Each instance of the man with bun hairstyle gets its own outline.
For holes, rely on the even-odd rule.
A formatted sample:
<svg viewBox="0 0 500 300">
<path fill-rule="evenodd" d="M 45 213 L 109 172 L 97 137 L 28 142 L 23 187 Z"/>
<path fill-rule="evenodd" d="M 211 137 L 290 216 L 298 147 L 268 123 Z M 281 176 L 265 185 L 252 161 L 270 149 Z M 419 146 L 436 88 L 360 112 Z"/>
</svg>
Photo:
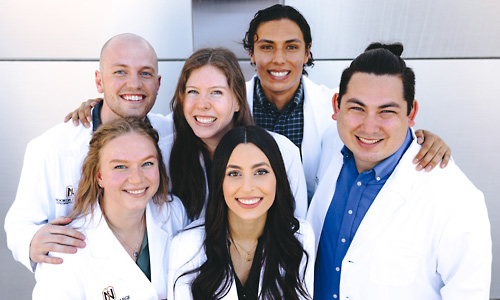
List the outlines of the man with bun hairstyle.
<svg viewBox="0 0 500 300">
<path fill-rule="evenodd" d="M 483 194 L 469 180 L 452 160 L 446 169 L 437 169 L 433 172 L 418 172 L 411 162 L 420 148 L 412 128 L 419 107 L 415 98 L 415 75 L 400 56 L 403 50 L 402 44 L 385 45 L 374 42 L 342 73 L 339 91 L 333 98 L 334 118 L 338 127 L 326 130 L 323 145 L 335 145 L 327 141 L 338 133 L 344 144 L 342 149 L 331 146 L 323 149 L 322 161 L 329 161 L 312 200 L 307 219 L 315 230 L 317 251 L 315 276 L 314 299 L 488 299 L 491 276 L 492 247 L 489 222 Z"/>
</svg>

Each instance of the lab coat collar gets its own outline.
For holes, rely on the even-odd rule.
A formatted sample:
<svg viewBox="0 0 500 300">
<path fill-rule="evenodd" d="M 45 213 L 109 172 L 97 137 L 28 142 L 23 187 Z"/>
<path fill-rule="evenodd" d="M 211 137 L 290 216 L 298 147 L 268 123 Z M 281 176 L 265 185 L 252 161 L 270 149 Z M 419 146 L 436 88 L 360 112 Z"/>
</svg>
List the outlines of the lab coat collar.
<svg viewBox="0 0 500 300">
<path fill-rule="evenodd" d="M 94 259 L 101 260 L 105 270 L 117 278 L 121 278 L 125 281 L 133 282 L 142 288 L 146 296 L 150 294 L 157 298 L 157 292 L 152 286 L 156 287 L 159 293 L 162 289 L 157 288 L 167 284 L 164 276 L 163 263 L 165 244 L 161 242 L 166 240 L 167 234 L 155 221 L 153 209 L 151 203 L 148 203 L 146 210 L 146 221 L 149 238 L 149 248 L 151 260 L 156 262 L 151 264 L 151 283 L 131 258 L 118 240 L 111 231 L 103 216 L 100 206 L 96 207 L 88 227 L 87 228 L 87 244 Z"/>
<path fill-rule="evenodd" d="M 413 129 L 410 130 L 413 137 L 413 141 L 410 146 L 404 154 L 392 174 L 382 188 L 370 207 L 362 221 L 351 244 L 350 248 L 354 249 L 365 241 L 374 236 L 375 233 L 383 229 L 390 220 L 392 215 L 397 211 L 399 207 L 405 203 L 412 194 L 412 190 L 416 177 L 420 175 L 415 169 L 416 166 L 411 162 L 416 155 L 421 147 L 416 140 Z"/>
</svg>

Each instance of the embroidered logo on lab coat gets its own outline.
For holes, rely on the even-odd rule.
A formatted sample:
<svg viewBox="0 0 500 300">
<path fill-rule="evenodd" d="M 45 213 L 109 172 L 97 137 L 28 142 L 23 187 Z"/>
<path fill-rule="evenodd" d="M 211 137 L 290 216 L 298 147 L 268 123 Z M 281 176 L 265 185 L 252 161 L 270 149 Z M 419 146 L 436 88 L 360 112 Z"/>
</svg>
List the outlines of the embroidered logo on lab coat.
<svg viewBox="0 0 500 300">
<path fill-rule="evenodd" d="M 109 286 L 103 290 L 103 300 L 115 300 L 113 299 L 122 300 L 130 300 L 130 295 L 128 295 L 119 299 L 116 298 L 119 296 L 117 296 L 113 287 L 111 286 Z"/>
<path fill-rule="evenodd" d="M 111 285 L 103 290 L 103 300 L 109 300 L 116 299 L 115 296 L 114 288 Z"/>
<path fill-rule="evenodd" d="M 65 198 L 61 199 L 57 198 L 56 199 L 57 204 L 65 205 L 66 204 L 70 204 L 74 203 L 74 189 L 72 185 L 70 185 L 66 187 L 65 192 Z M 112 297 L 111 299 L 113 299 Z"/>
</svg>

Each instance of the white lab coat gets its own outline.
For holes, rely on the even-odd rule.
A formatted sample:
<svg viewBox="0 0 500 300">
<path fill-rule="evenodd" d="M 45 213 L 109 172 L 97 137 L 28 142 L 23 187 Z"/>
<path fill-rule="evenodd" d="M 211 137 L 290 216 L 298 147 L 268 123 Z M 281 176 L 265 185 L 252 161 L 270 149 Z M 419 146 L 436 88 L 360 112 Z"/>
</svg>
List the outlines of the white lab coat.
<svg viewBox="0 0 500 300">
<path fill-rule="evenodd" d="M 332 116 L 333 112 L 332 100 L 335 90 L 330 89 L 323 85 L 318 85 L 313 82 L 306 76 L 302 76 L 304 88 L 304 129 L 303 140 L 301 148 L 302 160 L 309 198 L 311 198 L 316 187 L 315 180 L 318 169 L 321 150 L 321 141 L 325 130 L 330 126 L 336 126 L 336 122 L 333 121 Z M 255 75 L 251 80 L 246 83 L 247 99 L 251 111 L 253 112 L 254 82 Z"/>
<path fill-rule="evenodd" d="M 27 146 L 20 180 L 15 200 L 6 216 L 5 225 L 8 247 L 13 253 L 14 258 L 33 272 L 36 264 L 32 263 L 29 257 L 29 247 L 34 234 L 47 222 L 61 216 L 68 216 L 73 206 L 73 196 L 76 191 L 81 174 L 81 166 L 87 154 L 92 133 L 92 129 L 81 126 L 76 127 L 70 122 L 57 125 L 31 141 Z M 152 126 L 159 132 L 160 140 L 172 132 L 171 125 L 164 116 L 153 114 L 147 114 Z"/>
<path fill-rule="evenodd" d="M 56 255 L 63 258 L 64 262 L 58 265 L 39 263 L 35 273 L 37 282 L 33 292 L 33 299 L 142 299 L 167 299 L 167 275 L 170 243 L 174 235 L 186 225 L 187 217 L 183 206 L 179 199 L 173 197 L 173 201 L 161 207 L 161 211 L 151 200 L 146 207 L 146 219 L 150 257 L 151 277 L 151 283 L 147 278 L 120 243 L 108 226 L 102 215 L 99 205 L 95 208 L 93 216 L 88 216 L 88 222 L 83 219 L 76 220 L 71 226 L 78 228 L 86 235 L 86 247 L 73 254 L 56 253 Z M 113 289 L 114 297 L 103 297 L 104 290 L 111 293 Z"/>
<path fill-rule="evenodd" d="M 305 219 L 307 211 L 307 191 L 304 173 L 302 168 L 299 150 L 289 139 L 282 135 L 273 132 L 269 132 L 274 138 L 277 143 L 281 153 L 289 180 L 290 186 L 296 202 L 295 217 Z M 174 134 L 172 134 L 161 141 L 161 148 L 166 150 L 162 151 L 165 163 L 168 170 L 170 155 L 174 140 Z M 204 168 L 204 160 L 200 153 L 200 161 L 203 168 Z M 204 208 L 199 218 L 204 218 L 205 208 Z M 172 114 L 168 114 L 167 118 L 172 121 Z M 208 194 L 208 185 L 206 182 L 207 190 L 207 196 Z M 170 175 L 170 169 L 169 172 L 169 177 Z"/>
<path fill-rule="evenodd" d="M 179 233 L 172 241 L 170 255 L 170 264 L 168 278 L 168 300 L 181 300 L 192 299 L 191 290 L 191 283 L 197 274 L 192 274 L 180 277 L 184 273 L 199 267 L 206 261 L 206 255 L 203 248 L 203 244 L 205 236 L 205 226 L 190 228 L 203 222 L 196 221 L 187 227 L 191 229 L 188 229 Z M 308 254 L 308 263 L 306 269 L 306 259 L 304 254 L 299 271 L 300 276 L 306 270 L 304 281 L 308 292 L 312 297 L 314 285 L 314 264 L 315 260 L 314 241 L 314 234 L 310 225 L 306 222 L 300 222 L 300 228 L 296 235 L 299 240 Z M 236 284 L 234 278 L 229 291 L 223 299 L 234 300 L 238 299 Z M 262 272 L 260 278 L 259 293 L 261 292 L 262 280 Z"/>
<path fill-rule="evenodd" d="M 488 299 L 491 276 L 492 249 L 489 222 L 483 195 L 467 178 L 452 160 L 445 169 L 436 168 L 431 172 L 417 172 L 412 161 L 420 148 L 415 139 L 372 204 L 360 225 L 341 266 L 340 299 L 427 299 Z M 331 155 L 332 159 L 328 168 L 322 178 L 309 208 L 308 219 L 314 229 L 317 249 L 325 217 L 334 194 L 339 173 L 343 164 L 342 154 L 333 147 L 330 152 L 325 148 L 325 155 Z"/>
</svg>

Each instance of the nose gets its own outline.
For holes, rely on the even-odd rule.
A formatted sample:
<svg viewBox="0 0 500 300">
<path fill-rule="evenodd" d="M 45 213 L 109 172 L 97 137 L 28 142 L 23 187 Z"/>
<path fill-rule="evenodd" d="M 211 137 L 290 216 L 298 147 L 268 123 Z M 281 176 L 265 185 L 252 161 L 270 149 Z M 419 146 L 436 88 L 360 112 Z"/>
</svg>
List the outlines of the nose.
<svg viewBox="0 0 500 300">
<path fill-rule="evenodd" d="M 242 188 L 243 192 L 251 192 L 254 188 L 255 186 L 253 176 L 244 176 L 243 179 L 243 184 Z"/>
<path fill-rule="evenodd" d="M 197 107 L 204 110 L 209 109 L 211 105 L 209 100 L 206 95 L 200 95 L 200 96 L 197 102 Z"/>
<path fill-rule="evenodd" d="M 142 83 L 140 79 L 138 74 L 132 73 L 128 76 L 127 81 L 127 86 L 128 88 L 136 90 L 140 88 Z"/>
<path fill-rule="evenodd" d="M 279 64 L 283 64 L 285 61 L 285 54 L 283 49 L 277 49 L 274 53 L 273 59 L 273 63 Z"/>
<path fill-rule="evenodd" d="M 128 178 L 129 183 L 134 184 L 140 184 L 142 181 L 144 176 L 143 171 L 136 167 L 131 167 L 130 170 Z"/>
<path fill-rule="evenodd" d="M 371 114 L 367 114 L 363 120 L 362 125 L 361 127 L 364 133 L 369 133 L 367 134 L 374 133 L 375 133 L 379 131 L 380 125 L 379 127 L 379 122 L 377 116 Z"/>
</svg>

